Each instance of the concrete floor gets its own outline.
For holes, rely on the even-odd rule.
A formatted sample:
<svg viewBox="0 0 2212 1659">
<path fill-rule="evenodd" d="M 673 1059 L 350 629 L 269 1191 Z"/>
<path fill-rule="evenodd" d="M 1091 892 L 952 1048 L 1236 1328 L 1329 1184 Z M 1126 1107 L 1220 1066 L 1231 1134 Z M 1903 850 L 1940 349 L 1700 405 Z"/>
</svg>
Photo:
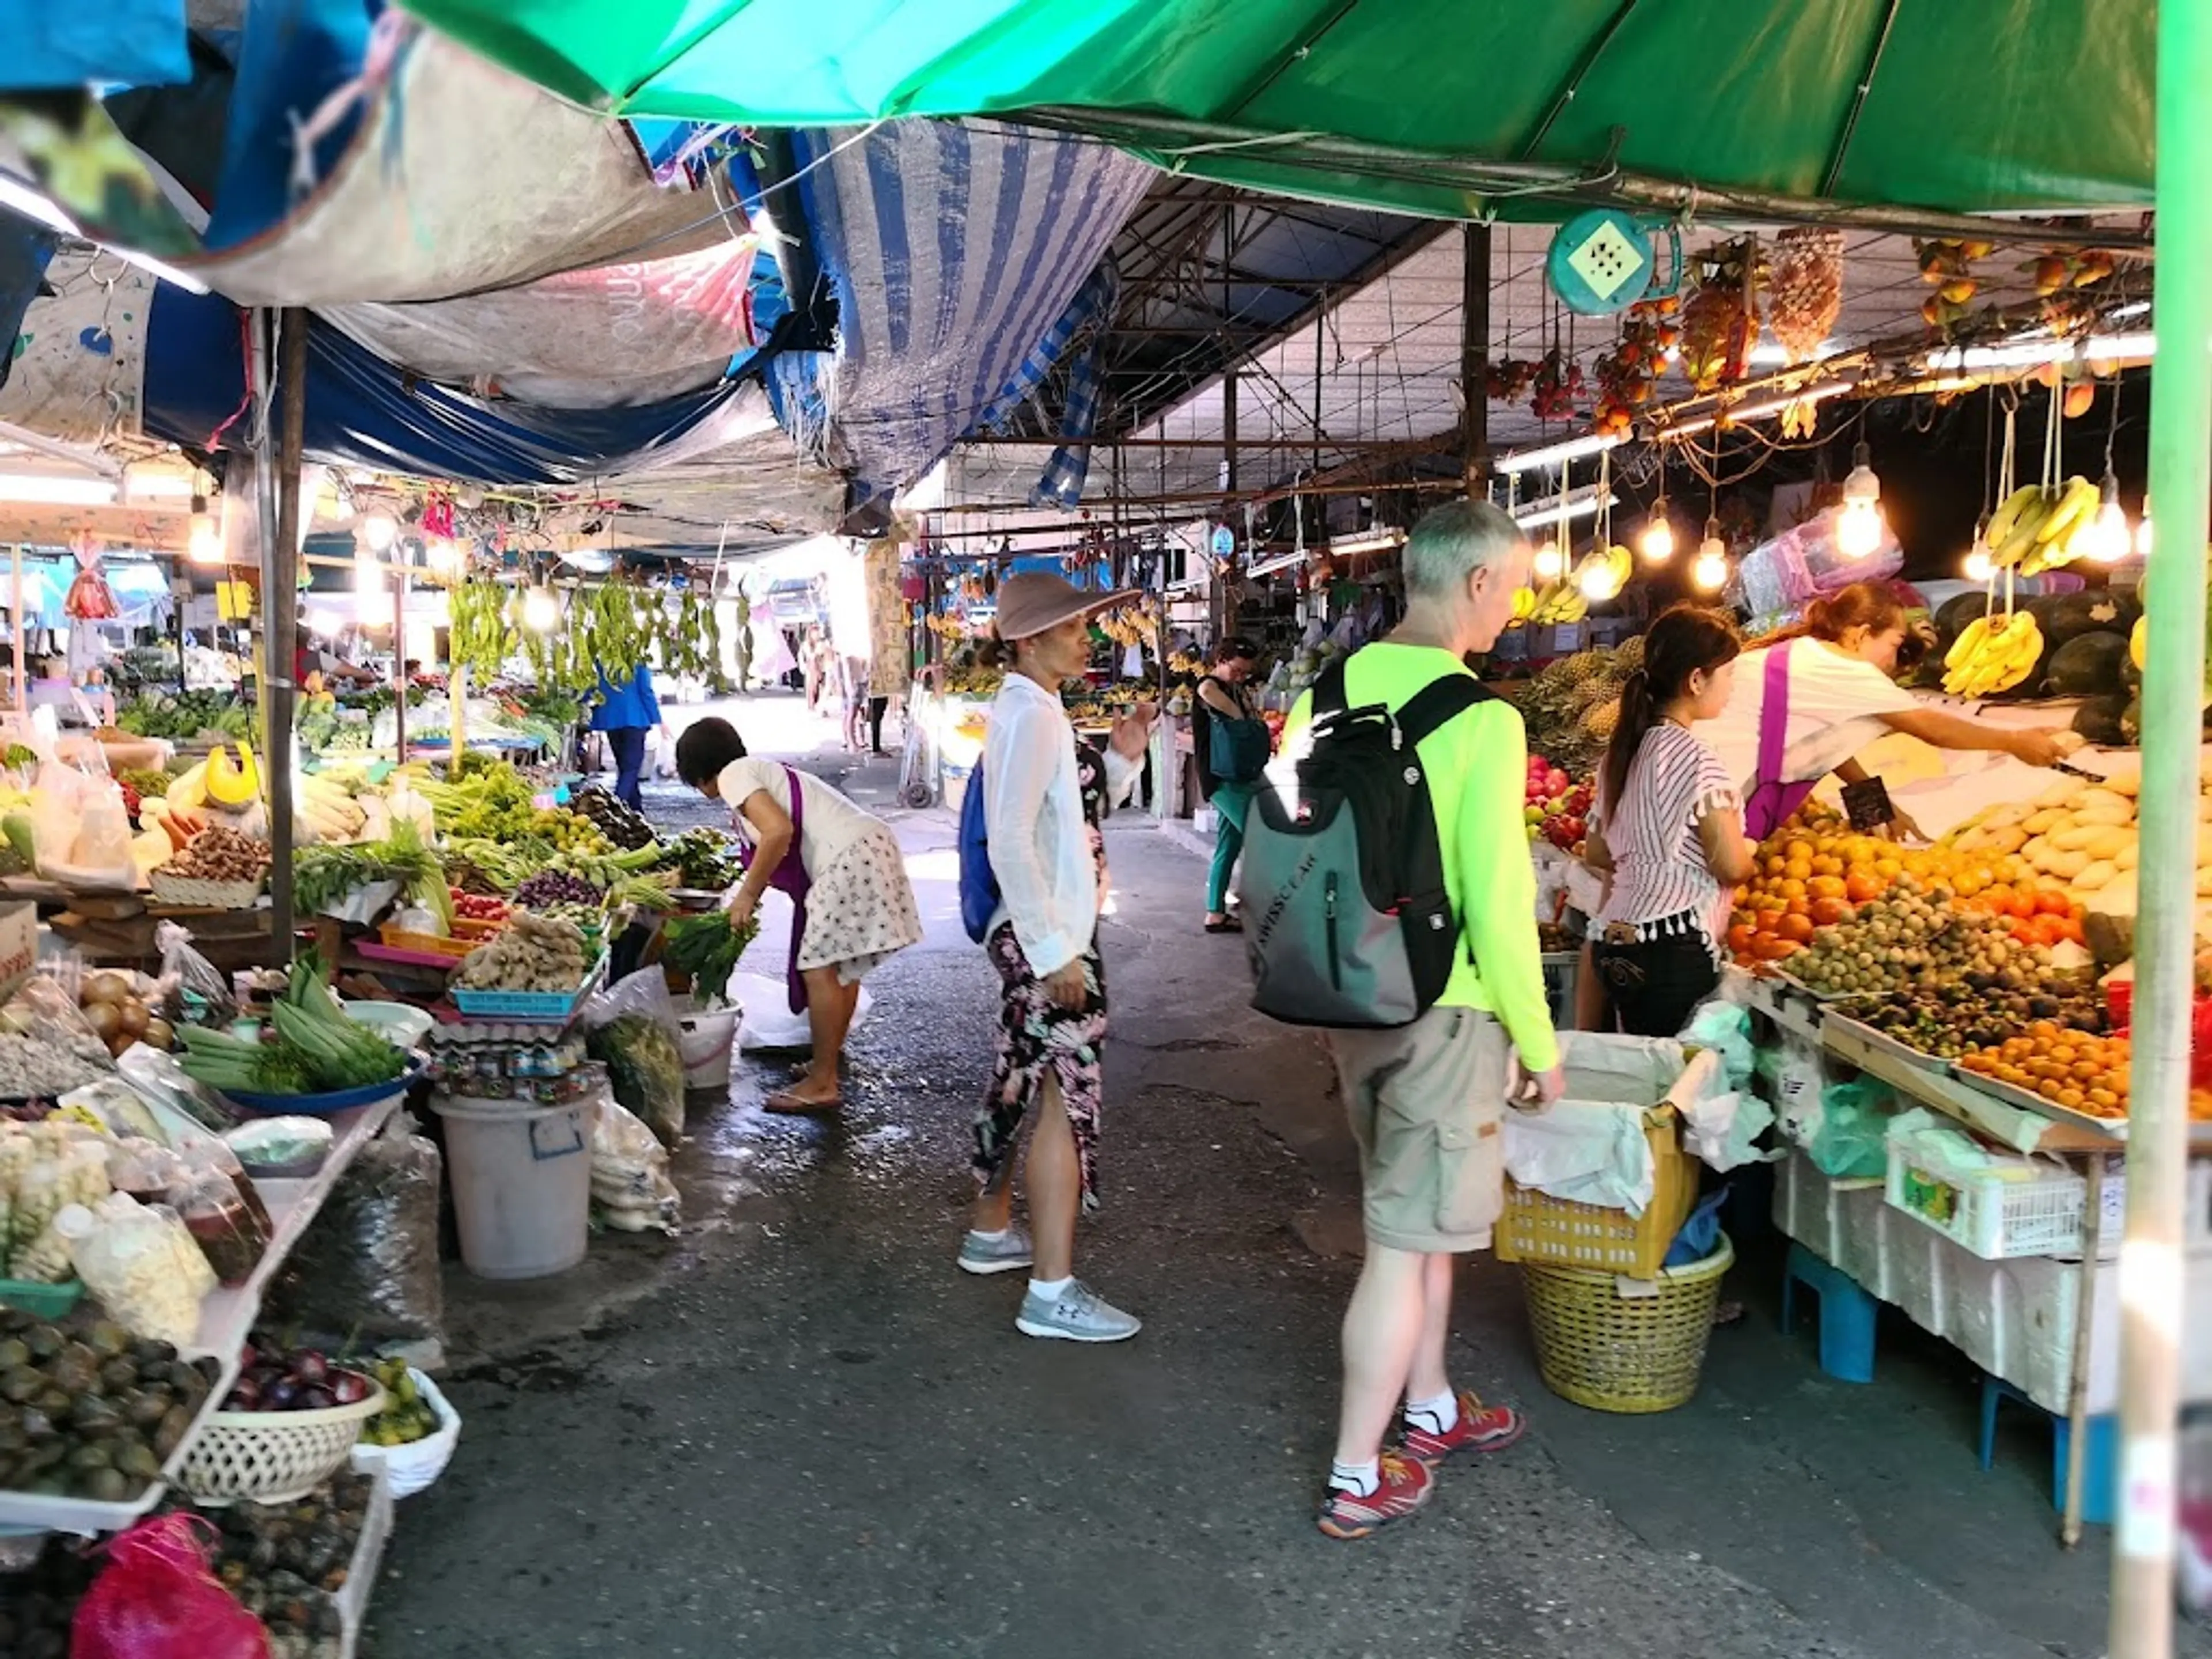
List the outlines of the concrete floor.
<svg viewBox="0 0 2212 1659">
<path fill-rule="evenodd" d="M 1884 1326 L 1877 1382 L 1853 1388 L 1821 1376 L 1808 1338 L 1778 1334 L 1772 1241 L 1742 1238 L 1744 1323 L 1717 1333 L 1698 1399 L 1663 1417 L 1610 1418 L 1550 1396 L 1534 1372 L 1517 1272 L 1482 1261 L 1462 1280 L 1455 1379 L 1531 1410 L 1530 1437 L 1498 1458 L 1450 1470 L 1423 1516 L 1365 1544 L 1331 1543 L 1311 1523 L 1336 1407 L 1336 1324 L 1357 1267 L 1356 1181 L 1317 1044 L 1249 1014 L 1238 944 L 1198 933 L 1196 858 L 1139 820 L 1110 832 L 1117 902 L 1103 934 L 1115 1001 L 1100 1216 L 1081 1243 L 1079 1270 L 1149 1324 L 1119 1350 L 1034 1343 L 1011 1328 L 1019 1276 L 975 1281 L 952 1269 L 966 1195 L 965 1145 L 995 1010 L 992 975 L 958 926 L 950 820 L 928 813 L 898 817 L 931 935 L 880 975 L 873 1016 L 854 1038 L 847 1112 L 832 1124 L 765 1118 L 757 1102 L 788 1068 L 746 1060 L 726 1102 L 698 1108 L 678 1167 L 687 1224 L 676 1241 L 601 1237 L 584 1269 L 534 1286 L 450 1279 L 461 1449 L 441 1483 L 404 1504 L 364 1651 L 374 1659 L 879 1656 L 1393 1659 L 2009 1659 L 2101 1653 L 2108 1553 L 2100 1530 L 2070 1555 L 2056 1545 L 2045 1431 L 2016 1423 L 1987 1475 L 1973 1458 L 1974 1374 L 1954 1352 L 1899 1323 Z M 739 716 L 757 747 L 807 747 L 827 734 L 778 704 Z M 808 762 L 888 810 L 892 771 L 819 754 Z M 650 803 L 666 822 L 699 821 L 670 790 Z"/>
</svg>

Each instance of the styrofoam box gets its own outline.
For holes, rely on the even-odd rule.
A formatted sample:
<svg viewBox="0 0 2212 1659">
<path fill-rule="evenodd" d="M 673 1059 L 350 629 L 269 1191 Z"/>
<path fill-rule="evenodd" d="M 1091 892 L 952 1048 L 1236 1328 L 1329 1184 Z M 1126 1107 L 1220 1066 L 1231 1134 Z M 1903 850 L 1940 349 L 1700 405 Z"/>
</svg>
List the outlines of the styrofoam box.
<svg viewBox="0 0 2212 1659">
<path fill-rule="evenodd" d="M 1889 1299 L 1883 1273 L 1883 1234 L 1887 1228 L 1881 1179 L 1842 1180 L 1825 1175 L 1803 1151 L 1794 1149 L 1782 1166 L 1775 1188 L 1773 1220 L 1779 1230 L 1847 1274 L 1878 1297 Z"/>
</svg>

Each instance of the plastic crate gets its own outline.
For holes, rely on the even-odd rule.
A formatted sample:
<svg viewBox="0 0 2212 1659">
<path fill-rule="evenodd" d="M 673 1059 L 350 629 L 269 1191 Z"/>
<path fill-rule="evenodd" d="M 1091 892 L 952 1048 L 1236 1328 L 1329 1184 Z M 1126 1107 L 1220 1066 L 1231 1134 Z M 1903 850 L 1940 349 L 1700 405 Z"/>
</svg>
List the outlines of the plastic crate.
<svg viewBox="0 0 2212 1659">
<path fill-rule="evenodd" d="M 1572 1026 L 1580 961 L 1579 952 L 1546 952 L 1541 957 L 1545 984 L 1553 1022 L 1556 1029 L 1565 1030 Z"/>
<path fill-rule="evenodd" d="M 2067 1169 L 2011 1164 L 1972 1171 L 1932 1169 L 1894 1140 L 1889 1146 L 1885 1199 L 1888 1206 L 1917 1220 L 1982 1259 L 1993 1261 L 2079 1252 L 2082 1243 L 2087 1181 Z"/>
<path fill-rule="evenodd" d="M 537 1024 L 566 1024 L 604 980 L 608 961 L 603 954 L 576 990 L 566 993 L 526 993 L 454 988 L 449 994 L 460 1012 L 470 1018 Z"/>
<path fill-rule="evenodd" d="M 15 1310 L 48 1322 L 62 1320 L 80 1298 L 84 1290 L 82 1281 L 73 1277 L 56 1284 L 0 1279 L 0 1308 Z"/>
<path fill-rule="evenodd" d="M 1644 1121 L 1654 1169 L 1653 1199 L 1639 1218 L 1625 1211 L 1567 1200 L 1506 1181 L 1504 1209 L 1494 1234 L 1494 1251 L 1499 1261 L 1600 1270 L 1642 1280 L 1654 1278 L 1694 1202 L 1698 1183 L 1693 1163 L 1681 1152 L 1677 1116 L 1670 1106 L 1647 1110 Z"/>
<path fill-rule="evenodd" d="M 387 921 L 378 928 L 380 940 L 386 948 L 460 961 L 501 930 L 503 923 L 458 917 L 453 921 L 450 938 L 406 930 Z"/>
</svg>

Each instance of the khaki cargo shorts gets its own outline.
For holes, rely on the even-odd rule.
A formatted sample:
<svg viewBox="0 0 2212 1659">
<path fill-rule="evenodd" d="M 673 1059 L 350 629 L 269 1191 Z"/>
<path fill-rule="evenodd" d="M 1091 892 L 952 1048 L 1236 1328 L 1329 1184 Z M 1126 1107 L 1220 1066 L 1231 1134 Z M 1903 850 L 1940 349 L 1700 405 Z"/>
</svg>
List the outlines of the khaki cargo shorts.
<svg viewBox="0 0 2212 1659">
<path fill-rule="evenodd" d="M 1464 1253 L 1489 1248 L 1504 1201 L 1501 1129 L 1510 1079 L 1510 1045 L 1497 1020 L 1474 1009 L 1438 1006 L 1407 1027 L 1386 1030 L 1332 1032 L 1329 1039 L 1361 1160 L 1364 1231 L 1370 1240 L 1383 1246 L 1417 1253 Z"/>
</svg>

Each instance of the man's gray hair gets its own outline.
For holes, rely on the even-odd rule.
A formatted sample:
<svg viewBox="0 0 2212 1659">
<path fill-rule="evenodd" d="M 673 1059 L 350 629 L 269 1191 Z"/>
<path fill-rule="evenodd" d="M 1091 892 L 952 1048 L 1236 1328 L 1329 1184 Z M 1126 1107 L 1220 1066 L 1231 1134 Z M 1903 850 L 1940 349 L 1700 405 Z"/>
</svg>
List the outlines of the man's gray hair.
<svg viewBox="0 0 2212 1659">
<path fill-rule="evenodd" d="M 1455 593 L 1474 568 L 1499 562 L 1525 540 L 1525 533 L 1505 512 L 1490 503 L 1463 499 L 1452 501 L 1431 509 L 1416 522 L 1403 549 L 1402 567 L 1407 586 L 1411 592 L 1434 597 Z"/>
</svg>

